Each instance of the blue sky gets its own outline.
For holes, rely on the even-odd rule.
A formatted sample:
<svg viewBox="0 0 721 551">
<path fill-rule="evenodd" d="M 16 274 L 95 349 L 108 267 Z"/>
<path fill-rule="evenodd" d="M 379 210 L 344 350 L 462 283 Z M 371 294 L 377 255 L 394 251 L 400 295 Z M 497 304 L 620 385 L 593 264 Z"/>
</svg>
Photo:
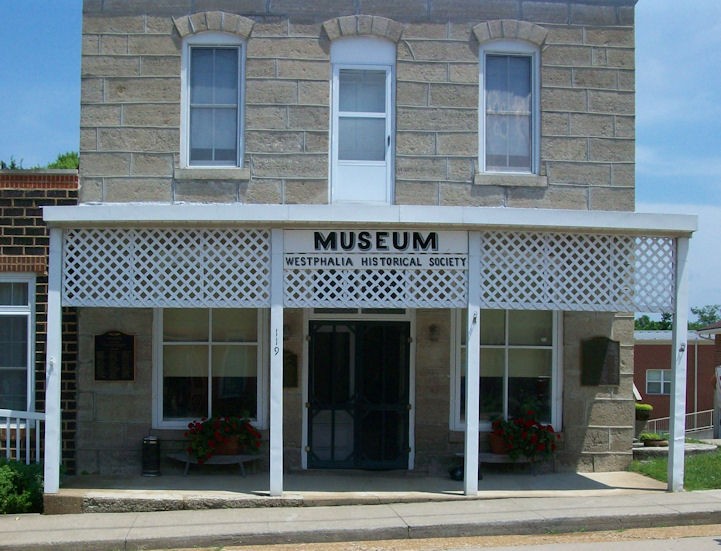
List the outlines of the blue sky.
<svg viewBox="0 0 721 551">
<path fill-rule="evenodd" d="M 721 0 L 639 0 L 636 10 L 637 34 L 637 212 L 679 212 L 699 215 L 699 230 L 692 240 L 690 263 L 690 305 L 721 304 L 721 76 Z M 50 162 L 61 152 L 79 149 L 79 117 L 81 0 L 0 0 L 4 21 L 0 29 L 0 159 L 7 161 L 12 156 L 26 167 Z"/>
<path fill-rule="evenodd" d="M 637 89 L 636 104 L 637 124 L 636 161 L 637 211 L 686 213 L 699 215 L 699 229 L 691 241 L 689 298 L 691 306 L 721 303 L 721 0 L 639 0 L 636 10 L 636 35 Z"/>
</svg>

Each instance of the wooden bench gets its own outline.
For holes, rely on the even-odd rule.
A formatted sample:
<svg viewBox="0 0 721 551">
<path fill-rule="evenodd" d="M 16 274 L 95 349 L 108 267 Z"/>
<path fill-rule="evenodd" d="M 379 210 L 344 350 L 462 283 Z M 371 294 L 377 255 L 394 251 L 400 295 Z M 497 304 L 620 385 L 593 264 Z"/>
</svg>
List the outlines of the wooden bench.
<svg viewBox="0 0 721 551">
<path fill-rule="evenodd" d="M 244 478 L 246 475 L 244 464 L 252 462 L 260 459 L 260 455 L 242 454 L 235 455 L 215 455 L 206 460 L 203 464 L 216 465 L 227 465 L 238 464 L 240 469 L 241 474 Z M 168 454 L 169 458 L 185 463 L 184 475 L 188 474 L 190 464 L 200 464 L 197 458 L 186 451 L 180 451 Z"/>
</svg>

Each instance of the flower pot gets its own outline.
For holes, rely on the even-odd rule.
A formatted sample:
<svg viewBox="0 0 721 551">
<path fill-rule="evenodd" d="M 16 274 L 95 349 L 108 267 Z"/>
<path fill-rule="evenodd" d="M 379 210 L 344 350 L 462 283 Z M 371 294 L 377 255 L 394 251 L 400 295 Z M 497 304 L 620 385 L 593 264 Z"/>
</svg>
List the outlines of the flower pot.
<svg viewBox="0 0 721 551">
<path fill-rule="evenodd" d="M 644 440 L 643 442 L 645 447 L 668 447 L 669 444 L 667 440 Z"/>
<path fill-rule="evenodd" d="M 219 443 L 216 447 L 214 453 L 216 455 L 235 455 L 242 454 L 244 450 L 244 447 L 241 443 L 238 437 L 229 437 L 227 441 Z"/>
<path fill-rule="evenodd" d="M 494 433 L 489 433 L 489 443 L 490 449 L 492 453 L 501 454 L 506 454 L 511 450 L 507 444 L 504 440 L 502 436 Z"/>
</svg>

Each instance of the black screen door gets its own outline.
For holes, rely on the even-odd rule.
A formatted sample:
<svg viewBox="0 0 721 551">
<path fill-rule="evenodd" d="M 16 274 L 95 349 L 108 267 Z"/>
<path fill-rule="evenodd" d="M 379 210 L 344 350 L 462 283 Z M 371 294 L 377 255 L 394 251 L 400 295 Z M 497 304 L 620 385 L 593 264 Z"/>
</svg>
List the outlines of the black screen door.
<svg viewBox="0 0 721 551">
<path fill-rule="evenodd" d="M 309 437 L 308 466 L 314 468 L 402 469 L 408 467 L 409 377 L 409 352 L 410 324 L 406 322 L 346 321 L 312 321 L 310 325 L 309 390 Z"/>
</svg>

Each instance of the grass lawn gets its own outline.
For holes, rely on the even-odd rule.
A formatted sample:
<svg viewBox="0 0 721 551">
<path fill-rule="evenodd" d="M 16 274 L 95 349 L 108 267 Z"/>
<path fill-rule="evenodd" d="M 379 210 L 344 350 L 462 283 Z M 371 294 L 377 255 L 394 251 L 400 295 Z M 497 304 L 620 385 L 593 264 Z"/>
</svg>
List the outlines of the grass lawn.
<svg viewBox="0 0 721 551">
<path fill-rule="evenodd" d="M 710 453 L 703 453 L 691 455 L 685 457 L 684 489 L 691 490 L 721 489 L 721 450 Z M 631 471 L 640 473 L 663 482 L 667 482 L 668 457 L 663 457 L 645 460 L 634 460 L 630 467 Z"/>
</svg>

